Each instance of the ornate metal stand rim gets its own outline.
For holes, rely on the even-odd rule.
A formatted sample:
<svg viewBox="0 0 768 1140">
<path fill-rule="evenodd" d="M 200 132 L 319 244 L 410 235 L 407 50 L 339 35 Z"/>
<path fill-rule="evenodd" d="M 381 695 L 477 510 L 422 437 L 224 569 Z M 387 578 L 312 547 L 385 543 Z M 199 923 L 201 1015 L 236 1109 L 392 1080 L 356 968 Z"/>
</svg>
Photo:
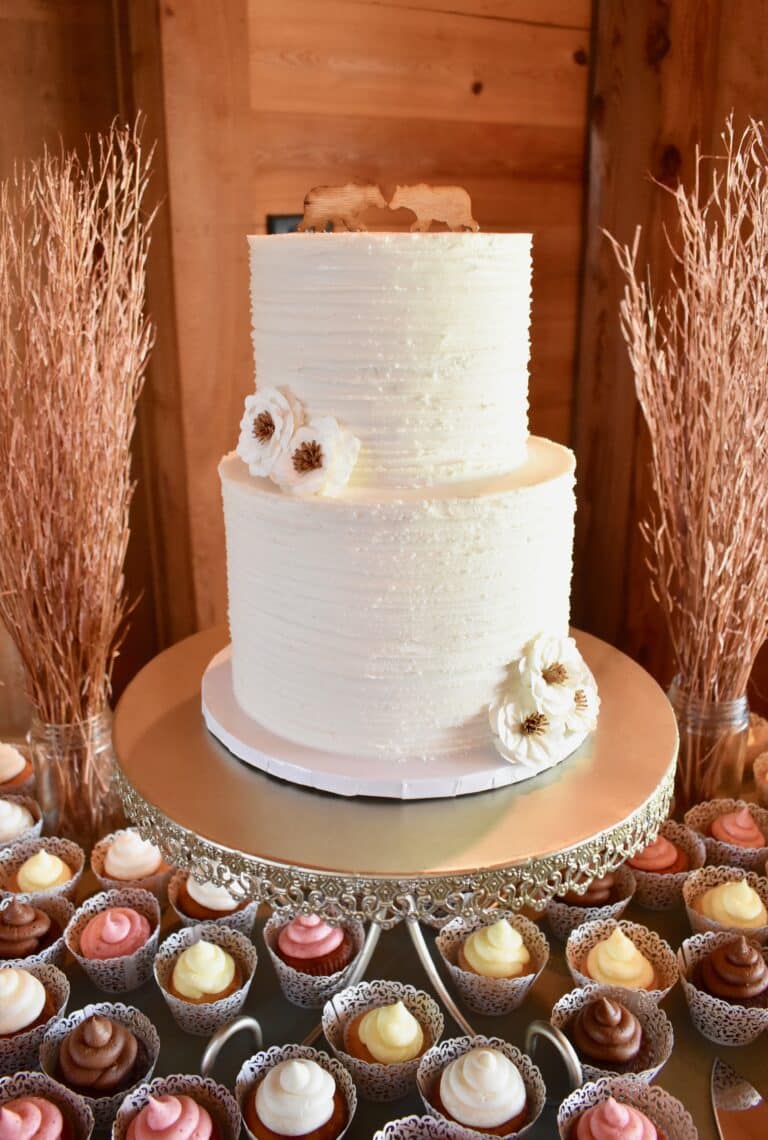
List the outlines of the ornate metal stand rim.
<svg viewBox="0 0 768 1140">
<path fill-rule="evenodd" d="M 496 906 L 515 910 L 527 905 L 541 909 L 553 895 L 585 888 L 589 880 L 612 871 L 657 836 L 662 823 L 667 818 L 673 793 L 676 758 L 672 759 L 658 787 L 638 809 L 598 836 L 552 855 L 490 870 L 480 868 L 464 876 L 428 874 L 407 879 L 359 876 L 345 872 L 318 872 L 299 867 L 278 864 L 221 847 L 189 831 L 142 798 L 119 767 L 116 776 L 116 786 L 127 814 L 142 834 L 154 841 L 174 865 L 226 886 L 237 896 L 255 898 L 276 909 L 333 914 L 372 922 L 375 916 L 384 930 L 415 914 L 420 919 L 481 914 Z"/>
</svg>

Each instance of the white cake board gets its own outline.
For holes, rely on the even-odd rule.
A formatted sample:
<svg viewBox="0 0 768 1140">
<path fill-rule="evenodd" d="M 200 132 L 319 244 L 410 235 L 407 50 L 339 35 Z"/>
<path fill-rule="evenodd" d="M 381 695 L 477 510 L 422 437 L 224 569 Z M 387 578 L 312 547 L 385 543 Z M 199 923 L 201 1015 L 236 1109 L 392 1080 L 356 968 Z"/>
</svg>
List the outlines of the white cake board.
<svg viewBox="0 0 768 1140">
<path fill-rule="evenodd" d="M 490 741 L 487 746 L 447 757 L 433 758 L 405 758 L 385 765 L 370 761 L 370 775 L 366 774 L 359 758 L 325 752 L 285 740 L 262 726 L 246 714 L 236 701 L 232 682 L 231 647 L 227 646 L 210 661 L 202 680 L 202 710 L 206 727 L 227 749 L 242 761 L 272 776 L 303 786 L 348 797 L 363 796 L 410 800 L 454 797 L 500 788 L 531 778 L 530 774 L 502 760 Z M 564 762 L 583 755 L 589 747 L 589 739 Z"/>
</svg>

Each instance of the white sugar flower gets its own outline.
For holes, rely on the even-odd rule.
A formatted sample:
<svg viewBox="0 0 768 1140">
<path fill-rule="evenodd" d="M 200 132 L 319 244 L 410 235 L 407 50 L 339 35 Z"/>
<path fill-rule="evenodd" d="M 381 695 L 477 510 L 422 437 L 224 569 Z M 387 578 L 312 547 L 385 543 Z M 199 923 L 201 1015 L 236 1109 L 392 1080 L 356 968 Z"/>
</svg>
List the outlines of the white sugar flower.
<svg viewBox="0 0 768 1140">
<path fill-rule="evenodd" d="M 540 711 L 562 718 L 572 709 L 575 690 L 583 686 L 590 675 L 572 637 L 558 637 L 547 634 L 541 634 L 530 641 L 524 650 L 519 663 L 519 674 L 524 687 L 532 692 Z"/>
<path fill-rule="evenodd" d="M 272 478 L 284 488 L 299 496 L 322 495 L 332 497 L 338 495 L 348 482 L 358 457 L 361 442 L 348 431 L 342 428 L 334 417 L 318 417 L 295 432 L 285 452 L 281 455 L 272 472 Z"/>
<path fill-rule="evenodd" d="M 522 765 L 533 772 L 550 767 L 565 755 L 563 732 L 564 726 L 562 718 L 548 714 L 540 709 L 531 691 L 515 679 L 510 686 L 506 687 L 489 707 L 489 718 L 495 746 L 500 755 L 510 763 Z"/>
<path fill-rule="evenodd" d="M 596 683 L 590 672 L 585 668 L 585 675 L 578 688 L 574 689 L 572 694 L 573 704 L 565 716 L 565 724 L 566 734 L 584 736 L 596 728 L 600 704 Z"/>
<path fill-rule="evenodd" d="M 245 399 L 245 410 L 241 421 L 237 453 L 248 466 L 251 475 L 265 477 L 271 475 L 278 459 L 286 450 L 296 430 L 303 422 L 303 413 L 300 403 L 288 390 L 271 387 L 262 387 Z"/>
</svg>

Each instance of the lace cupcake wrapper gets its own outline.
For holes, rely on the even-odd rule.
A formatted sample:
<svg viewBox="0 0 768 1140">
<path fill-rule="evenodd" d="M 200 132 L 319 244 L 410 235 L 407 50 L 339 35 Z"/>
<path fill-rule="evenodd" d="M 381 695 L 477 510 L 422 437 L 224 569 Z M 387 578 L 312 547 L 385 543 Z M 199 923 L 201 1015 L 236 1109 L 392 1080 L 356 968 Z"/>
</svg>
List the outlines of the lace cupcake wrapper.
<svg viewBox="0 0 768 1140">
<path fill-rule="evenodd" d="M 208 1036 L 238 1015 L 246 1000 L 256 968 L 257 954 L 253 943 L 243 935 L 227 926 L 210 923 L 204 923 L 182 929 L 170 935 L 161 945 L 155 958 L 153 974 L 174 1019 L 183 1031 L 199 1036 Z M 202 939 L 219 946 L 233 956 L 243 973 L 244 982 L 236 992 L 218 1000 L 200 1004 L 189 1003 L 171 994 L 168 989 L 174 965 L 182 951 Z"/>
<path fill-rule="evenodd" d="M 412 1115 L 389 1122 L 373 1135 L 373 1140 L 476 1140 L 477 1133 L 445 1120 L 433 1117 Z"/>
<path fill-rule="evenodd" d="M 644 871 L 637 868 L 631 868 L 636 881 L 635 902 L 647 909 L 659 911 L 672 909 L 681 902 L 683 886 L 690 874 L 704 866 L 706 858 L 706 847 L 701 836 L 686 826 L 668 819 L 662 826 L 660 834 L 672 842 L 687 854 L 689 859 L 689 869 L 681 872 L 662 874 Z"/>
<path fill-rule="evenodd" d="M 246 906 L 229 913 L 223 914 L 219 918 L 203 920 L 216 925 L 227 926 L 250 938 L 252 934 L 259 906 L 258 900 L 250 900 Z M 193 918 L 186 914 L 179 908 L 178 903 L 180 889 L 187 876 L 187 872 L 178 870 L 172 873 L 168 885 L 167 891 L 168 901 L 181 926 L 188 927 L 199 925 L 202 920 Z"/>
<path fill-rule="evenodd" d="M 48 1032 L 64 1017 L 70 994 L 70 987 L 66 975 L 55 966 L 47 964 L 26 964 L 22 967 L 39 980 L 45 988 L 53 1003 L 54 1013 L 48 1021 L 31 1029 L 17 1033 L 12 1036 L 0 1038 L 0 1071 L 8 1073 L 39 1069 L 41 1043 Z M 2 968 L 8 968 L 8 963 L 4 963 Z"/>
<path fill-rule="evenodd" d="M 137 880 L 123 880 L 115 879 L 107 875 L 104 868 L 107 851 L 114 840 L 131 829 L 122 829 L 105 837 L 94 846 L 91 855 L 91 868 L 103 891 L 113 890 L 136 889 L 147 891 L 155 895 L 162 907 L 167 901 L 169 881 L 174 869 L 164 862 L 156 873 Z"/>
<path fill-rule="evenodd" d="M 501 1016 L 511 1012 L 520 1006 L 549 960 L 549 946 L 546 938 L 534 923 L 520 915 L 498 912 L 491 921 L 506 918 L 512 927 L 519 932 L 530 954 L 529 973 L 516 978 L 504 979 L 486 978 L 465 970 L 458 965 L 458 952 L 467 937 L 475 931 L 489 925 L 488 917 L 473 920 L 455 919 L 445 926 L 436 939 L 436 945 L 454 984 L 466 1005 L 475 1012 L 493 1016 Z"/>
<path fill-rule="evenodd" d="M 72 841 L 59 838 L 44 837 L 16 843 L 7 848 L 0 850 L 0 897 L 20 897 L 20 893 L 11 889 L 9 884 L 23 864 L 28 859 L 42 850 L 58 857 L 72 869 L 72 878 L 65 883 L 43 891 L 25 892 L 23 898 L 34 905 L 47 898 L 61 897 L 74 901 L 85 863 L 85 855 L 82 849 Z"/>
<path fill-rule="evenodd" d="M 361 1096 L 374 1101 L 391 1101 L 407 1095 L 415 1086 L 420 1057 L 407 1062 L 392 1064 L 369 1063 L 352 1056 L 344 1050 L 344 1031 L 347 1024 L 358 1014 L 377 1007 L 401 1001 L 420 1023 L 433 1045 L 441 1037 L 444 1025 L 443 1015 L 437 1003 L 427 994 L 411 986 L 392 981 L 365 981 L 341 991 L 326 1003 L 322 1016 L 323 1032 L 332 1052 L 350 1073 Z"/>
<path fill-rule="evenodd" d="M 641 925 L 626 921 L 606 920 L 584 924 L 572 933 L 566 944 L 566 959 L 569 970 L 577 987 L 592 984 L 596 981 L 585 972 L 585 964 L 588 954 L 598 943 L 609 937 L 615 928 L 619 927 L 650 962 L 656 974 L 657 986 L 651 990 L 643 990 L 655 1003 L 659 1003 L 670 991 L 678 979 L 678 969 L 676 957 L 670 946 L 656 933 Z M 631 988 L 616 987 L 624 992 L 639 992 Z"/>
<path fill-rule="evenodd" d="M 550 1023 L 570 1037 L 569 1027 L 580 1010 L 597 998 L 603 997 L 620 1002 L 636 1016 L 642 1028 L 643 1034 L 639 1068 L 630 1074 L 648 1083 L 656 1077 L 671 1055 L 674 1043 L 674 1035 L 672 1025 L 668 1017 L 647 992 L 633 991 L 593 983 L 567 993 L 553 1006 Z M 590 1062 L 580 1054 L 584 1081 L 590 1081 L 622 1075 L 605 1064 L 601 1066 L 595 1061 Z"/>
<path fill-rule="evenodd" d="M 683 942 L 678 954 L 681 983 L 692 1023 L 701 1035 L 708 1040 L 720 1045 L 739 1046 L 750 1044 L 768 1028 L 768 1006 L 763 1008 L 735 1004 L 713 996 L 698 988 L 692 979 L 700 962 L 719 946 L 732 941 L 733 935 L 729 932 L 710 932 L 695 935 Z"/>
<path fill-rule="evenodd" d="M 645 1114 L 667 1140 L 698 1140 L 698 1133 L 692 1118 L 680 1101 L 658 1086 L 649 1085 L 636 1077 L 625 1076 L 609 1078 L 587 1083 L 569 1095 L 561 1105 L 557 1117 L 558 1129 L 561 1140 L 574 1140 L 576 1120 L 588 1109 L 612 1097 L 619 1102 L 633 1106 Z"/>
<path fill-rule="evenodd" d="M 757 848 L 746 848 L 715 839 L 709 833 L 710 826 L 719 816 L 745 808 L 749 811 L 764 836 L 768 836 L 768 810 L 742 800 L 732 799 L 717 799 L 698 804 L 684 815 L 684 824 L 702 837 L 707 853 L 707 861 L 708 865 L 738 867 L 761 874 L 768 858 L 768 845 Z"/>
<path fill-rule="evenodd" d="M 101 892 L 88 899 L 77 911 L 71 920 L 65 932 L 66 947 L 96 987 L 104 992 L 114 994 L 127 992 L 143 985 L 152 975 L 154 960 L 158 949 L 161 915 L 159 903 L 154 895 L 142 890 L 125 889 L 121 890 Z M 112 907 L 129 907 L 146 917 L 150 924 L 151 933 L 146 943 L 130 955 L 104 960 L 87 959 L 81 952 L 79 938 L 93 916 Z"/>
<path fill-rule="evenodd" d="M 436 1086 L 441 1074 L 451 1062 L 471 1051 L 480 1048 L 493 1049 L 505 1055 L 517 1068 L 525 1085 L 527 1113 L 525 1125 L 514 1133 L 510 1133 L 509 1137 L 523 1137 L 529 1134 L 542 1112 L 546 1098 L 546 1089 L 540 1072 L 527 1055 L 508 1043 L 496 1037 L 477 1036 L 447 1039 L 432 1047 L 422 1058 L 418 1068 L 417 1079 L 418 1090 L 427 1112 L 432 1117 L 447 1124 L 451 1123 L 435 1108 L 432 1102 Z M 473 1138 L 486 1135 L 482 1131 L 463 1126 L 466 1134 Z"/>
<path fill-rule="evenodd" d="M 62 968 L 66 955 L 66 948 L 64 936 L 66 928 L 74 912 L 74 906 L 65 896 L 42 897 L 34 901 L 32 896 L 19 894 L 12 897 L 5 896 L 0 903 L 0 912 L 15 900 L 30 903 L 50 917 L 60 932 L 57 938 L 42 950 L 18 959 L 0 959 L 0 966 L 16 965 L 25 968 L 38 964 L 47 964 Z"/>
<path fill-rule="evenodd" d="M 94 1127 L 93 1113 L 82 1098 L 41 1072 L 20 1072 L 13 1076 L 0 1078 L 0 1107 L 13 1099 L 24 1097 L 40 1097 L 56 1105 L 60 1109 L 73 1140 L 90 1140 Z"/>
<path fill-rule="evenodd" d="M 635 893 L 636 886 L 633 872 L 625 866 L 621 866 L 616 873 L 615 887 L 618 897 L 614 902 L 601 906 L 587 906 L 573 905 L 554 898 L 548 901 L 545 912 L 548 924 L 554 935 L 561 941 L 565 942 L 573 930 L 588 922 L 620 918 L 626 909 Z"/>
<path fill-rule="evenodd" d="M 280 912 L 273 915 L 264 926 L 263 933 L 264 941 L 284 996 L 293 1004 L 303 1008 L 322 1008 L 333 995 L 344 989 L 346 981 L 363 946 L 365 931 L 361 922 L 346 920 L 341 924 L 351 937 L 353 948 L 353 955 L 348 965 L 342 970 L 326 976 L 311 976 L 289 966 L 282 960 L 277 952 L 277 938 L 280 930 L 293 916 L 293 912 Z"/>
<path fill-rule="evenodd" d="M 284 1061 L 296 1059 L 312 1060 L 329 1073 L 334 1079 L 337 1087 L 344 1099 L 347 1111 L 347 1124 L 334 1140 L 339 1140 L 346 1135 L 352 1123 L 357 1107 L 357 1093 L 352 1078 L 340 1061 L 312 1048 L 298 1045 L 285 1045 L 272 1047 L 253 1056 L 243 1064 L 236 1079 L 235 1094 L 242 1115 L 246 1134 L 252 1140 L 256 1140 L 245 1121 L 245 1100 L 271 1069 Z"/>
<path fill-rule="evenodd" d="M 136 1070 L 138 1079 L 130 1086 L 129 1092 L 151 1078 L 159 1055 L 160 1041 L 157 1031 L 147 1017 L 138 1010 L 120 1003 L 104 1003 L 90 1004 L 51 1025 L 45 1034 L 40 1047 L 40 1061 L 43 1072 L 54 1080 L 63 1083 L 58 1072 L 58 1059 L 60 1046 L 66 1036 L 92 1015 L 101 1015 L 129 1029 L 136 1037 L 139 1048 Z M 112 1095 L 92 1097 L 84 1093 L 78 1094 L 93 1114 L 96 1130 L 109 1128 L 126 1094 L 124 1089 Z"/>
<path fill-rule="evenodd" d="M 210 1079 L 192 1075 L 174 1075 L 143 1082 L 124 1095 L 116 1113 L 112 1130 L 111 1140 L 125 1140 L 131 1121 L 148 1102 L 150 1097 L 158 1097 L 166 1095 L 187 1095 L 207 1110 L 215 1124 L 220 1140 L 238 1140 L 241 1127 L 241 1118 L 238 1104 L 228 1089 Z"/>
<path fill-rule="evenodd" d="M 694 933 L 718 932 L 727 931 L 732 934 L 742 934 L 762 945 L 768 943 L 768 924 L 755 928 L 747 928 L 736 925 L 728 926 L 708 918 L 699 912 L 695 902 L 707 891 L 726 882 L 734 882 L 744 879 L 757 893 L 768 911 L 768 879 L 760 877 L 754 873 L 737 868 L 725 866 L 715 867 L 710 866 L 691 873 L 683 886 L 683 898 L 691 928 Z"/>
<path fill-rule="evenodd" d="M 0 799 L 11 803 L 15 803 L 27 809 L 33 818 L 34 823 L 12 838 L 0 842 L 0 850 L 9 848 L 17 843 L 39 838 L 41 836 L 44 821 L 41 809 L 37 801 L 19 789 L 13 791 L 0 794 Z"/>
</svg>

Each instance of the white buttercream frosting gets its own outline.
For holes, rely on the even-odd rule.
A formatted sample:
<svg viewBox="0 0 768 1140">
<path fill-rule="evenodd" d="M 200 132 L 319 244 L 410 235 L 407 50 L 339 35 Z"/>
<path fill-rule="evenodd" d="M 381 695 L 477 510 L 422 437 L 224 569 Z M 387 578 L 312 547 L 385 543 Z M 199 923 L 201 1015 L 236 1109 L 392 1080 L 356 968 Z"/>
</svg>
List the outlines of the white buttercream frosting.
<svg viewBox="0 0 768 1140">
<path fill-rule="evenodd" d="M 148 877 L 158 871 L 162 863 L 162 855 L 158 848 L 149 841 L 142 839 L 137 831 L 127 830 L 116 836 L 107 849 L 104 861 L 104 871 L 107 877 L 124 881 L 133 881 Z"/>
<path fill-rule="evenodd" d="M 303 1136 L 323 1126 L 333 1115 L 336 1086 L 333 1076 L 316 1062 L 308 1058 L 296 1058 L 284 1061 L 269 1070 L 257 1088 L 255 1099 L 256 1112 L 262 1123 L 273 1132 L 283 1136 Z"/>
<path fill-rule="evenodd" d="M 527 234 L 318 233 L 250 237 L 252 333 L 258 385 L 289 389 L 312 417 L 333 416 L 363 445 L 351 479 L 351 486 L 427 486 L 505 474 L 525 460 L 531 281 L 531 236 Z"/>
<path fill-rule="evenodd" d="M 0 784 L 5 783 L 20 775 L 23 771 L 27 763 L 25 758 L 21 752 L 11 744 L 4 742 L 0 742 Z"/>
<path fill-rule="evenodd" d="M 525 1107 L 527 1096 L 524 1083 L 519 1071 L 512 1061 L 499 1051 L 488 1048 L 478 1048 L 468 1052 L 450 1063 L 443 1072 L 440 1081 L 440 1098 L 445 1109 L 458 1123 L 475 1128 L 495 1128 L 520 1114 Z"/>
<path fill-rule="evenodd" d="M 30 811 L 22 804 L 12 801 L 0 799 L 0 842 L 6 843 L 16 838 L 34 825 L 35 821 Z"/>
<path fill-rule="evenodd" d="M 24 968 L 4 967 L 0 969 L 0 1035 L 4 1036 L 18 1032 L 29 1026 L 38 1019 L 44 1008 L 46 1000 L 46 992 L 42 983 Z"/>
<path fill-rule="evenodd" d="M 237 901 L 226 888 L 208 881 L 200 882 L 190 874 L 186 882 L 186 888 L 190 897 L 202 907 L 215 911 L 227 912 L 235 909 L 238 905 Z"/>
</svg>

